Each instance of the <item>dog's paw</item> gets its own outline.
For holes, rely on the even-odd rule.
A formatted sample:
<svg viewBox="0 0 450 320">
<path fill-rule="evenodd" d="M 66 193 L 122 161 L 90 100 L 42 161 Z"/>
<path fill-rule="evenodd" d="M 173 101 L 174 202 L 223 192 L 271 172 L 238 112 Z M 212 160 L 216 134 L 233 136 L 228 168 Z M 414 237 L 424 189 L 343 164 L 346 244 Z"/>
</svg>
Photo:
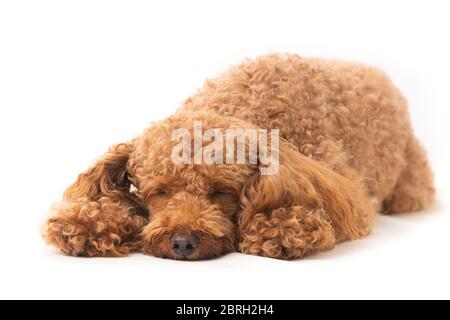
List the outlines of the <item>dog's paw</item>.
<svg viewBox="0 0 450 320">
<path fill-rule="evenodd" d="M 62 203 L 53 208 L 55 214 L 48 220 L 43 233 L 44 239 L 50 244 L 58 248 L 65 254 L 74 256 L 95 257 L 93 256 L 114 257 L 127 256 L 130 251 L 135 251 L 140 249 L 140 243 L 138 240 L 138 234 L 147 221 L 140 216 L 130 215 L 128 208 L 119 206 L 115 204 L 107 202 L 91 202 L 82 200 Z"/>
<path fill-rule="evenodd" d="M 47 242 L 61 250 L 64 254 L 73 256 L 82 257 L 109 256 L 124 256 L 128 254 L 130 249 L 128 246 L 120 246 L 120 237 L 112 233 L 106 234 L 98 233 L 92 230 L 88 232 L 87 228 L 56 219 L 52 219 L 48 223 L 47 227 L 44 233 L 44 237 Z"/>
<path fill-rule="evenodd" d="M 82 228 L 73 224 L 55 219 L 50 219 L 47 224 L 46 228 L 43 234 L 45 241 L 50 244 L 53 245 L 59 249 L 65 254 L 75 256 L 84 256 L 88 255 L 88 236 L 86 231 Z M 92 254 L 95 252 L 91 252 Z"/>
<path fill-rule="evenodd" d="M 266 214 L 257 214 L 250 225 L 248 226 L 240 244 L 240 249 L 243 253 L 262 256 L 279 259 L 290 260 L 301 258 L 306 256 L 315 252 L 331 250 L 335 245 L 336 242 L 335 233 L 330 221 L 325 213 L 321 210 L 307 210 L 299 206 L 288 209 L 282 208 L 272 212 L 270 216 Z"/>
</svg>

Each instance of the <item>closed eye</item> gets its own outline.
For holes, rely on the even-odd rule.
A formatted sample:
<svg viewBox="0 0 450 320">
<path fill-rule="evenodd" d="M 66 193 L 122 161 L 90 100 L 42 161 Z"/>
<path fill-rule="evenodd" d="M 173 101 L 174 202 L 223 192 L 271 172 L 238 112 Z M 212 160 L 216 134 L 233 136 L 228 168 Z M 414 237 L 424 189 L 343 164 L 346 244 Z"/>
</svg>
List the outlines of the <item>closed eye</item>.
<svg viewBox="0 0 450 320">
<path fill-rule="evenodd" d="M 232 195 L 233 193 L 232 191 L 228 190 L 216 189 L 218 190 L 213 190 L 209 195 L 213 197 L 216 197 L 228 195 Z"/>
<path fill-rule="evenodd" d="M 151 195 L 158 196 L 166 196 L 168 195 L 168 191 L 164 189 L 159 189 L 161 190 L 157 190 Z"/>
</svg>

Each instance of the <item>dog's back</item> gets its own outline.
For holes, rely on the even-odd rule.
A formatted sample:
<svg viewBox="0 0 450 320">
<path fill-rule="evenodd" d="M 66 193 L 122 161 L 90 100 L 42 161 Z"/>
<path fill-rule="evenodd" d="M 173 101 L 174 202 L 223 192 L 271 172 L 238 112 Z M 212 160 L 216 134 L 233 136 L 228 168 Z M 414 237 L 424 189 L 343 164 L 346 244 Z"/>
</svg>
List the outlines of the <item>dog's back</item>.
<svg viewBox="0 0 450 320">
<path fill-rule="evenodd" d="M 351 169 L 364 179 L 369 195 L 379 203 L 380 209 L 398 212 L 419 210 L 431 203 L 434 193 L 432 174 L 424 152 L 414 136 L 409 120 L 406 100 L 385 74 L 374 68 L 362 65 L 330 60 L 310 59 L 288 54 L 273 54 L 244 62 L 232 68 L 217 78 L 206 82 L 205 86 L 185 102 L 180 111 L 207 110 L 221 115 L 237 117 L 263 128 L 280 128 L 281 136 L 297 146 L 304 155 L 326 163 L 337 172 L 346 173 Z"/>
</svg>

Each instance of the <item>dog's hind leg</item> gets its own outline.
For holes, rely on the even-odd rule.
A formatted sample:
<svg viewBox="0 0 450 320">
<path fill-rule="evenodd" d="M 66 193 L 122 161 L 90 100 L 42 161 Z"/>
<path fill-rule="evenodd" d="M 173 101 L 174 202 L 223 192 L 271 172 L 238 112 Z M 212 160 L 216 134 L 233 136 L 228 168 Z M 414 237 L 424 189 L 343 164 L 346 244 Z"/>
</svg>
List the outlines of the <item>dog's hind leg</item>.
<svg viewBox="0 0 450 320">
<path fill-rule="evenodd" d="M 421 210 L 425 208 L 431 204 L 434 198 L 435 192 L 433 175 L 424 149 L 412 134 L 406 149 L 406 158 L 407 165 L 401 175 L 393 192 L 384 202 L 384 209 L 386 213 L 394 213 L 413 212 Z"/>
</svg>

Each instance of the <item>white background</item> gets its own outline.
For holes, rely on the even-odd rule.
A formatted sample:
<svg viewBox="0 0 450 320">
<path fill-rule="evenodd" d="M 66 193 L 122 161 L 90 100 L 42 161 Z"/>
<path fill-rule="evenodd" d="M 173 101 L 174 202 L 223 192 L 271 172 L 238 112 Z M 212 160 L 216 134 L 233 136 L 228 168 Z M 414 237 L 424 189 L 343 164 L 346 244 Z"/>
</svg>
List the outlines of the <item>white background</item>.
<svg viewBox="0 0 450 320">
<path fill-rule="evenodd" d="M 279 1 L 80 1 L 15 1 L 0 1 L 0 166 L 1 170 L 0 249 L 0 298 L 86 298 L 213 299 L 388 298 L 450 298 L 450 221 L 447 201 L 450 189 L 447 165 L 449 158 L 449 94 L 450 54 L 448 35 L 450 29 L 448 1 Z M 64 189 L 98 156 L 111 144 L 127 140 L 137 134 L 152 121 L 162 119 L 171 113 L 208 78 L 247 57 L 276 51 L 360 61 L 378 66 L 388 72 L 410 101 L 412 117 L 417 134 L 428 149 L 436 175 L 439 192 L 436 204 L 424 213 L 382 217 L 374 234 L 366 239 L 338 246 L 334 251 L 314 256 L 302 261 L 284 262 L 235 254 L 207 262 L 175 262 L 139 255 L 118 259 L 81 259 L 62 256 L 41 241 L 39 230 L 51 204 L 59 200 Z"/>
</svg>

